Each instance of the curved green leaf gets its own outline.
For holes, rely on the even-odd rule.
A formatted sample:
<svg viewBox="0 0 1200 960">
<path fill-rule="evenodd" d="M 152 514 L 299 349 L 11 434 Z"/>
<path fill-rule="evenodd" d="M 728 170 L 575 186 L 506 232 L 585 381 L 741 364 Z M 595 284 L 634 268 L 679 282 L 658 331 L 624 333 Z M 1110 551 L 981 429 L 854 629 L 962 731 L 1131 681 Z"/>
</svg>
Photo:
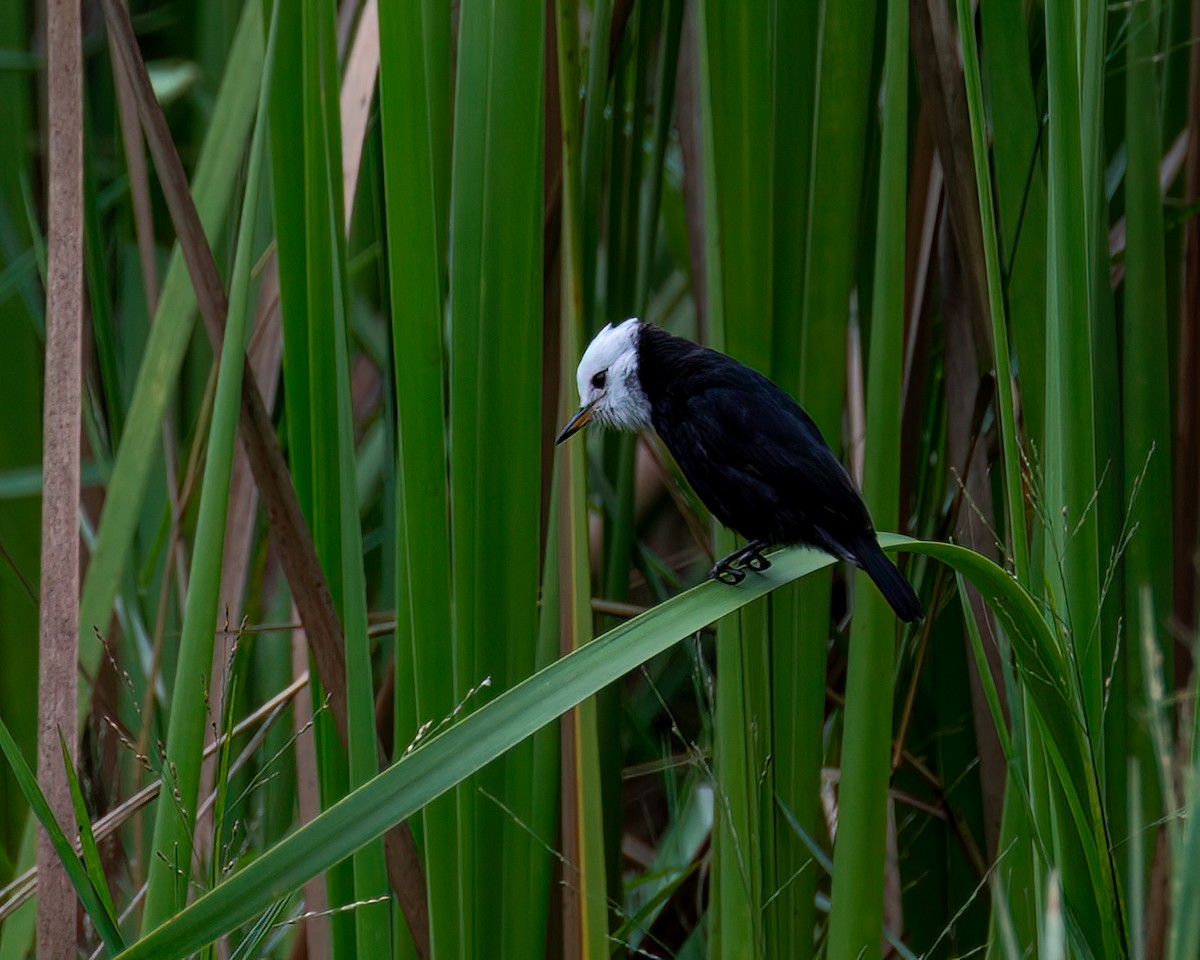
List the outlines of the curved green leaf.
<svg viewBox="0 0 1200 960">
<path fill-rule="evenodd" d="M 772 568 L 733 589 L 710 580 L 621 625 L 522 682 L 419 747 L 119 955 L 120 960 L 181 958 L 256 916 L 269 905 L 354 852 L 579 703 L 675 643 L 779 587 L 831 565 L 832 557 L 799 547 L 774 554 Z M 910 540 L 894 535 L 881 535 L 882 546 L 925 554 L 954 568 L 977 587 L 1011 635 L 1018 664 L 1027 675 L 1035 703 L 1052 728 L 1078 732 L 1053 744 L 1055 763 L 1073 800 L 1076 822 L 1100 862 L 1105 862 L 1096 839 L 1104 835 L 1093 774 L 1087 772 L 1083 728 L 1062 681 L 1071 674 L 1055 635 L 1035 603 L 1006 572 L 987 559 L 959 546 Z"/>
<path fill-rule="evenodd" d="M 304 826 L 261 857 L 121 954 L 121 960 L 182 957 L 247 921 L 272 902 L 329 868 L 454 786 L 557 717 L 671 645 L 776 588 L 833 563 L 831 556 L 797 548 L 778 555 L 768 572 L 749 578 L 735 590 L 714 581 L 706 582 L 621 625 L 527 679 L 423 745 Z"/>
</svg>

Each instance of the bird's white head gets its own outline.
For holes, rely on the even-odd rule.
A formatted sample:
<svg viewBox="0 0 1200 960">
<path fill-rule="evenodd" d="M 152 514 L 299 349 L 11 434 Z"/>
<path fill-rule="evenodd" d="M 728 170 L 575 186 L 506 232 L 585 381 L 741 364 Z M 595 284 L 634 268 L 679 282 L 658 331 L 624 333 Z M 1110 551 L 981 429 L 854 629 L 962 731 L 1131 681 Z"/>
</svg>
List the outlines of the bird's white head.
<svg viewBox="0 0 1200 960">
<path fill-rule="evenodd" d="M 591 421 L 615 429 L 636 431 L 650 427 L 651 409 L 638 377 L 638 338 L 641 322 L 634 317 L 616 326 L 607 325 L 597 334 L 585 352 L 577 368 L 577 382 L 581 403 L 580 409 L 564 428 L 556 442 L 561 442 Z"/>
</svg>

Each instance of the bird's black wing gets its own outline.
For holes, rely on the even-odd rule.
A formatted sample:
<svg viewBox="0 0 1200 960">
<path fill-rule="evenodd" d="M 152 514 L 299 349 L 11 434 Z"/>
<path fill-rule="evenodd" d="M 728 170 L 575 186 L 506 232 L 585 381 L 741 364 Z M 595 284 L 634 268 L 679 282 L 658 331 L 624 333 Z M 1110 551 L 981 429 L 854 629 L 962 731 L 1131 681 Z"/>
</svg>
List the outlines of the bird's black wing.
<svg viewBox="0 0 1200 960">
<path fill-rule="evenodd" d="M 869 517 L 844 467 L 829 448 L 815 423 L 791 397 L 760 375 L 741 366 L 736 376 L 718 377 L 674 396 L 657 429 L 701 499 L 722 522 L 748 538 L 779 542 L 808 542 L 839 554 L 871 528 Z"/>
</svg>

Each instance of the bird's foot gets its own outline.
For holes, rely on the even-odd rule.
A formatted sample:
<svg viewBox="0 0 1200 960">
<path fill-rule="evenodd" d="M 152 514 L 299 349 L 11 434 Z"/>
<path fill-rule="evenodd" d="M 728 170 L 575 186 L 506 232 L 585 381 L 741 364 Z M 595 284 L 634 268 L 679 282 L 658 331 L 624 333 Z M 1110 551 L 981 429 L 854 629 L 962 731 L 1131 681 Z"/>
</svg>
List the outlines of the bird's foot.
<svg viewBox="0 0 1200 960">
<path fill-rule="evenodd" d="M 731 585 L 737 585 L 745 579 L 747 569 L 760 572 L 769 568 L 771 563 L 761 552 L 767 547 L 763 541 L 755 540 L 718 561 L 710 572 L 710 578 Z"/>
<path fill-rule="evenodd" d="M 717 563 L 710 572 L 710 578 L 731 585 L 736 585 L 742 582 L 745 578 L 746 574 L 744 570 L 737 567 L 729 566 L 722 567 Z"/>
<path fill-rule="evenodd" d="M 771 566 L 771 562 L 761 553 L 761 547 L 754 552 L 749 554 L 744 558 L 743 565 L 748 568 L 757 572 L 763 572 Z"/>
</svg>

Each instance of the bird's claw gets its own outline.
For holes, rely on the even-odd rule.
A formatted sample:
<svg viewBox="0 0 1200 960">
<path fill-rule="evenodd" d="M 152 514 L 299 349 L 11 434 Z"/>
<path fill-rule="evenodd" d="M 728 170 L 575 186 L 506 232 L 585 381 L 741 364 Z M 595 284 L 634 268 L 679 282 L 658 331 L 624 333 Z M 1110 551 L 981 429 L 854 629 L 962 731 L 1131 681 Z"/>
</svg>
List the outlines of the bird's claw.
<svg viewBox="0 0 1200 960">
<path fill-rule="evenodd" d="M 736 585 L 742 582 L 746 577 L 745 571 L 739 568 L 728 566 L 721 568 L 719 565 L 714 567 L 710 574 L 711 578 L 730 585 Z"/>
<path fill-rule="evenodd" d="M 752 541 L 750 544 L 718 561 L 710 572 L 710 577 L 730 585 L 737 585 L 745 579 L 746 570 L 761 572 L 769 568 L 772 563 L 762 554 L 765 544 L 761 541 Z"/>
<path fill-rule="evenodd" d="M 743 564 L 746 567 L 757 572 L 763 572 L 771 566 L 771 562 L 760 553 L 756 552 L 749 555 L 744 559 Z"/>
</svg>

